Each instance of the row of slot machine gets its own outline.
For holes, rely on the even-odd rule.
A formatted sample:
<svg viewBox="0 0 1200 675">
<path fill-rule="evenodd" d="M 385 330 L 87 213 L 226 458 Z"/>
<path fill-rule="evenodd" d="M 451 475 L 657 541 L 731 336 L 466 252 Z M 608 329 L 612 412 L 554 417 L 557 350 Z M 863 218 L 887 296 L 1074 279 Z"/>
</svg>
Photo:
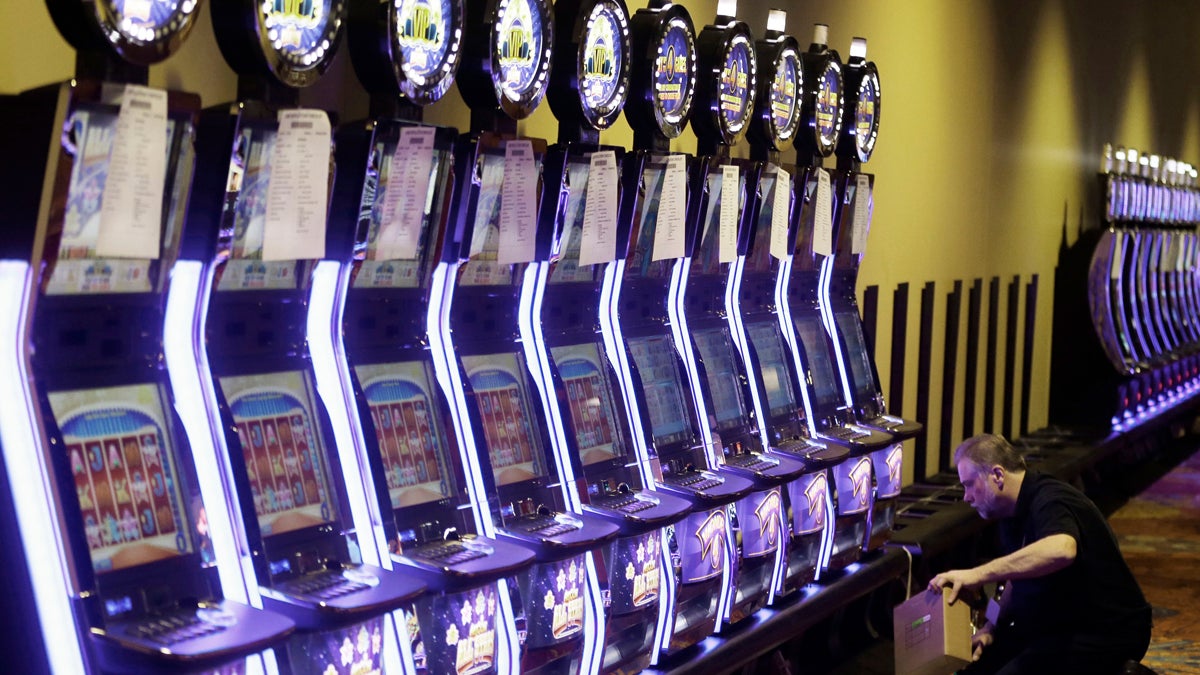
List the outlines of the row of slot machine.
<svg viewBox="0 0 1200 675">
<path fill-rule="evenodd" d="M 855 285 L 870 223 L 872 176 L 861 171 L 877 141 L 881 83 L 858 38 L 844 64 L 819 25 L 804 52 L 774 10 L 759 40 L 727 0 L 698 34 L 685 7 L 657 1 L 630 14 L 620 0 L 287 0 L 209 0 L 218 46 L 239 77 L 239 101 L 202 109 L 197 96 L 145 87 L 148 65 L 169 57 L 187 37 L 202 3 L 165 0 L 50 0 L 53 21 L 78 52 L 77 79 L 2 99 L 8 182 L 16 188 L 3 216 L 3 341 L 15 356 L 0 366 L 8 405 L 0 409 L 0 447 L 11 503 L 0 505 L 22 542 L 14 569 L 24 569 L 45 652 L 28 656 L 56 673 L 158 671 L 340 673 L 628 673 L 698 657 L 695 644 L 771 604 L 796 602 L 811 582 L 847 573 L 888 538 L 901 481 L 901 445 L 922 426 L 887 414 L 856 306 Z M 344 39 L 358 77 L 371 96 L 371 118 L 339 124 L 325 111 L 298 106 L 299 91 L 317 81 Z M 422 110 L 456 83 L 472 113 L 468 133 L 422 121 Z M 515 132 L 545 97 L 560 125 L 556 144 Z M 634 148 L 601 146 L 598 136 L 624 111 L 634 131 Z M 668 150 L 690 121 L 700 142 L 698 157 Z M 732 158 L 730 147 L 748 137 L 751 159 Z"/>
<path fill-rule="evenodd" d="M 1194 355 L 1200 340 L 1200 289 L 1196 284 L 1197 226 L 1200 222 L 1200 199 L 1195 168 L 1184 162 L 1123 147 L 1105 146 L 1101 171 L 1104 229 L 1090 259 L 1088 304 L 1093 318 L 1092 324 L 1104 353 L 1121 382 L 1109 395 L 1113 399 L 1096 407 L 1110 416 L 1113 429 L 1119 430 L 1136 425 L 1194 392 L 1200 366 Z"/>
</svg>

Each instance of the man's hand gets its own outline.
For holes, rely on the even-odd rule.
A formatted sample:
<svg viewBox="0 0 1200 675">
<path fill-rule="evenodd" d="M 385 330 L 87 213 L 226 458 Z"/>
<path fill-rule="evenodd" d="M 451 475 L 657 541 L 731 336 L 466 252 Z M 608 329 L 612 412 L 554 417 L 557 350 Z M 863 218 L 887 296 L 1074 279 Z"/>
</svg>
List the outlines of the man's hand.
<svg viewBox="0 0 1200 675">
<path fill-rule="evenodd" d="M 984 626 L 977 630 L 972 637 L 972 661 L 978 661 L 981 657 L 984 649 L 992 644 L 994 638 L 992 633 L 993 627 L 991 623 L 984 623 Z"/>
<path fill-rule="evenodd" d="M 937 575 L 929 582 L 928 589 L 932 592 L 940 592 L 942 588 L 949 587 L 950 591 L 948 600 L 951 605 L 958 599 L 960 591 L 974 589 L 987 581 L 976 568 L 966 570 L 950 570 Z"/>
</svg>

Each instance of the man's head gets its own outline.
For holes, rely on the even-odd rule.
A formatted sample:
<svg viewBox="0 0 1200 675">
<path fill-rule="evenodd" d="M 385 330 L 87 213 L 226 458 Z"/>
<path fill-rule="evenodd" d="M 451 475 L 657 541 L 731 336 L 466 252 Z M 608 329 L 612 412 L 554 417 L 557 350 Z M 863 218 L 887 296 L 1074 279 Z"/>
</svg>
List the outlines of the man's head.
<svg viewBox="0 0 1200 675">
<path fill-rule="evenodd" d="M 1025 460 L 1006 439 L 999 435 L 981 434 L 964 441 L 954 452 L 960 481 L 964 488 L 964 500 L 976 509 L 982 517 L 989 520 L 1008 517 L 1014 513 L 1021 483 L 1027 470 Z"/>
</svg>

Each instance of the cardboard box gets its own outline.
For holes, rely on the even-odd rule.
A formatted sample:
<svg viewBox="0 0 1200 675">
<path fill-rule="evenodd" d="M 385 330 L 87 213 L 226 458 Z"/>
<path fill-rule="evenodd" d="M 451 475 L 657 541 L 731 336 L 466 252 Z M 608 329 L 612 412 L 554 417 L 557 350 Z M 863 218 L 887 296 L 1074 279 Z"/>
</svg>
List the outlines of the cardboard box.
<svg viewBox="0 0 1200 675">
<path fill-rule="evenodd" d="M 895 671 L 897 675 L 948 675 L 970 663 L 972 654 L 971 639 L 973 632 L 971 621 L 971 611 L 966 602 L 960 600 L 949 606 L 947 599 L 949 590 L 944 588 L 941 595 L 924 590 L 917 593 L 907 601 L 894 608 Z"/>
</svg>

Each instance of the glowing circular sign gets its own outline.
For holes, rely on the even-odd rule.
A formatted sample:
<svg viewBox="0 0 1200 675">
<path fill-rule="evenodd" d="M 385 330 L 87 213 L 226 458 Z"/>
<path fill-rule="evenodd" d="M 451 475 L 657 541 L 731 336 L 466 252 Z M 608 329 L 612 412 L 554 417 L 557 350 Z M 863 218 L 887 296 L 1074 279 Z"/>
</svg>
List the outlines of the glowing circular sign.
<svg viewBox="0 0 1200 675">
<path fill-rule="evenodd" d="M 498 10 L 495 28 L 494 58 L 499 68 L 493 76 L 502 94 L 511 100 L 519 101 L 538 89 L 545 77 L 546 60 L 543 54 L 545 19 L 543 11 L 534 5 L 534 0 L 502 0 Z"/>
<path fill-rule="evenodd" d="M 439 99 L 451 85 L 460 58 L 462 13 L 461 0 L 394 0 L 394 45 L 401 74 L 401 89 L 405 96 L 420 103 L 428 103 Z"/>
<path fill-rule="evenodd" d="M 868 161 L 873 151 L 877 136 L 879 120 L 880 88 L 878 75 L 873 70 L 869 70 L 860 83 L 854 119 L 855 129 L 855 145 L 860 161 Z"/>
<path fill-rule="evenodd" d="M 341 27 L 344 5 L 343 0 L 261 0 L 259 7 L 261 25 L 265 35 L 266 43 L 281 63 L 289 68 L 302 71 L 322 67 L 332 55 L 332 49 L 336 44 L 336 37 Z"/>
<path fill-rule="evenodd" d="M 690 109 L 695 86 L 694 75 L 696 59 L 694 36 L 686 21 L 681 18 L 673 18 L 668 22 L 657 47 L 657 56 L 654 64 L 652 82 L 652 96 L 657 116 L 666 124 L 679 125 L 685 120 Z"/>
<path fill-rule="evenodd" d="M 94 7 L 96 21 L 104 38 L 126 59 L 140 63 L 149 63 L 161 60 L 174 51 L 191 28 L 200 0 L 96 0 Z"/>
<path fill-rule="evenodd" d="M 775 72 L 770 91 L 770 114 L 771 130 L 777 141 L 787 141 L 793 138 L 800 123 L 802 72 L 799 55 L 793 47 L 787 47 L 781 51 L 775 65 Z"/>
<path fill-rule="evenodd" d="M 736 35 L 729 42 L 720 74 L 719 93 L 719 106 L 721 123 L 730 134 L 736 135 L 743 129 L 753 108 L 755 65 L 750 42 L 745 35 Z"/>
<path fill-rule="evenodd" d="M 585 34 L 581 46 L 579 69 L 579 91 L 584 107 L 594 115 L 604 116 L 609 114 L 622 103 L 625 96 L 625 85 L 621 77 L 625 53 L 626 35 L 628 31 L 627 20 L 616 4 L 609 2 L 599 2 L 594 5 L 586 23 Z"/>
<path fill-rule="evenodd" d="M 818 143 L 826 156 L 835 146 L 841 126 L 842 101 L 841 96 L 842 82 L 840 65 L 831 58 L 827 62 L 817 83 L 815 110 L 815 124 Z"/>
</svg>

